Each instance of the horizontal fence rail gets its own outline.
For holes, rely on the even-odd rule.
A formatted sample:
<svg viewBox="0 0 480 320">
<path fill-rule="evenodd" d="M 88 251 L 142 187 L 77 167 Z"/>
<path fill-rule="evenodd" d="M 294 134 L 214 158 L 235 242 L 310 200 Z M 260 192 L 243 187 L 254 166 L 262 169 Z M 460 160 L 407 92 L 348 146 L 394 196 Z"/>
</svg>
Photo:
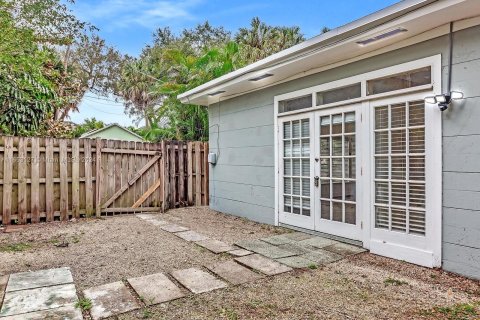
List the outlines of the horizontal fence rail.
<svg viewBox="0 0 480 320">
<path fill-rule="evenodd" d="M 67 220 L 73 218 L 122 213 L 147 212 L 164 212 L 171 208 L 198 205 L 208 205 L 208 142 L 163 141 L 159 143 L 150 143 L 95 139 L 68 139 L 12 137 L 0 136 L 0 225 L 20 224 Z"/>
</svg>

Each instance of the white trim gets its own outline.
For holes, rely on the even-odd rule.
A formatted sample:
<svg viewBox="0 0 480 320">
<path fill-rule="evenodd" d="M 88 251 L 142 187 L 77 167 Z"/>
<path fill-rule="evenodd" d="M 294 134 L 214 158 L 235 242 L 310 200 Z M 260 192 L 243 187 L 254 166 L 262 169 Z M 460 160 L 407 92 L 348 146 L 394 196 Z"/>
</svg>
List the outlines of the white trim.
<svg viewBox="0 0 480 320">
<path fill-rule="evenodd" d="M 438 54 L 437 56 L 429 57 L 405 63 L 400 64 L 350 77 L 323 84 L 294 91 L 276 96 L 274 97 L 275 101 L 275 112 L 281 117 L 318 110 L 340 106 L 347 105 L 389 97 L 403 95 L 414 92 L 423 91 L 431 91 L 435 84 L 434 72 L 433 70 L 438 61 L 437 57 L 442 57 Z M 429 66 L 432 68 L 432 83 L 416 87 L 404 89 L 373 95 L 366 96 L 366 82 L 373 79 L 417 69 Z M 316 102 L 316 93 L 330 90 L 336 88 L 348 86 L 357 83 L 361 83 L 362 87 L 362 97 L 319 106 L 315 106 Z M 312 94 L 314 98 L 312 107 L 294 111 L 278 113 L 278 102 Z"/>
<path fill-rule="evenodd" d="M 300 73 L 290 75 L 281 79 L 273 77 L 262 85 L 258 84 L 254 87 L 241 91 L 228 92 L 220 97 L 223 101 L 309 75 L 334 68 L 357 61 L 442 36 L 449 33 L 449 24 L 440 24 L 433 14 L 440 10 L 449 10 L 463 4 L 474 5 L 470 2 L 475 0 L 448 0 L 432 2 L 424 2 L 422 6 L 368 29 L 365 25 L 357 24 L 357 34 L 349 30 L 349 37 L 344 34 L 344 38 L 335 42 L 332 38 L 342 35 L 338 30 L 333 30 L 324 35 L 316 37 L 298 45 L 207 83 L 178 96 L 182 103 L 192 103 L 206 105 L 205 98 L 206 91 L 217 90 L 246 81 L 255 74 L 272 73 L 275 68 L 294 63 L 310 55 L 317 54 L 333 50 L 340 45 L 356 41 L 363 38 L 377 34 L 396 26 L 400 26 L 404 23 L 421 19 L 428 19 L 431 28 L 420 32 L 407 32 L 407 36 L 393 43 L 389 42 L 382 47 L 370 51 L 358 52 L 337 62 L 333 61 L 329 64 L 308 70 L 304 70 Z M 453 18 L 454 24 L 454 32 L 475 26 L 480 24 L 479 14 L 468 10 L 464 10 Z M 360 28 L 364 32 L 359 32 Z M 310 47 L 314 48 L 307 51 Z"/>
<path fill-rule="evenodd" d="M 112 123 L 114 124 L 111 124 L 99 129 L 97 129 L 87 132 L 80 136 L 80 138 L 88 138 L 93 135 L 106 130 L 112 127 L 117 127 L 134 136 L 142 140 L 143 141 L 145 141 L 145 139 L 141 136 L 135 133 L 116 123 Z"/>
</svg>

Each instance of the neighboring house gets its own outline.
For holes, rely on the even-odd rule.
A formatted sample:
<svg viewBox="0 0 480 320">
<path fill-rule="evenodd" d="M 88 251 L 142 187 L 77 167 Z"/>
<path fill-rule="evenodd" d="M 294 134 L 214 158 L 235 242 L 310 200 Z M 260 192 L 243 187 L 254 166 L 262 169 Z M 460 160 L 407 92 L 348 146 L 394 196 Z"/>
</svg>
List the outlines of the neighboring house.
<svg viewBox="0 0 480 320">
<path fill-rule="evenodd" d="M 142 142 L 145 140 L 141 136 L 117 124 L 111 124 L 100 129 L 94 130 L 86 133 L 81 136 L 81 138 L 97 138 L 108 139 L 128 141 Z"/>
<path fill-rule="evenodd" d="M 202 85 L 179 96 L 182 101 L 209 107 L 210 135 L 210 151 L 217 154 L 217 163 L 210 168 L 210 205 L 213 209 L 267 223 L 319 233 L 363 245 L 373 253 L 429 267 L 439 267 L 480 280 L 480 86 L 478 80 L 480 72 L 480 5 L 478 0 L 411 0 L 401 2 Z M 463 93 L 463 99 L 454 100 L 446 111 L 441 103 L 445 97 L 425 98 L 445 94 L 452 91 Z"/>
</svg>

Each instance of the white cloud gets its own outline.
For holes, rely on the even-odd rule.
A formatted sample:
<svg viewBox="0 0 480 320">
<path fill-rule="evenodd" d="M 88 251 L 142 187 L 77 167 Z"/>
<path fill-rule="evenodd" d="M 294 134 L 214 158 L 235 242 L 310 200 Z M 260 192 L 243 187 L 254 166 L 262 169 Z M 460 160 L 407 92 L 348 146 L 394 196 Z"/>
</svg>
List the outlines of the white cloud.
<svg viewBox="0 0 480 320">
<path fill-rule="evenodd" d="M 98 0 L 90 2 L 85 1 L 81 2 L 77 2 L 73 9 L 81 19 L 94 23 L 101 21 L 103 25 L 107 25 L 111 28 L 123 28 L 133 25 L 139 25 L 148 28 L 152 28 L 162 23 L 174 20 L 192 20 L 194 17 L 191 11 L 203 1 L 201 0 L 180 0 L 176 1 L 168 0 L 139 0 L 135 1 L 123 0 Z"/>
</svg>

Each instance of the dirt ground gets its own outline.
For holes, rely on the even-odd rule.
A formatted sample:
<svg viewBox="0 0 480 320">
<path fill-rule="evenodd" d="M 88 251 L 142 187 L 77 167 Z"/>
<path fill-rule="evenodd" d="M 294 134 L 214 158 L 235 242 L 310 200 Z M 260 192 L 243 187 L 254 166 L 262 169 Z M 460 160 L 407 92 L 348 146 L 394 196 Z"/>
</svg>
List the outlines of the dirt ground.
<svg viewBox="0 0 480 320">
<path fill-rule="evenodd" d="M 193 296 L 121 315 L 120 319 L 306 319 L 480 319 L 480 283 L 438 270 L 432 270 L 385 258 L 364 253 L 315 270 L 297 270 L 292 273 L 262 279 L 252 283 Z M 71 268 L 78 291 L 88 287 L 159 272 L 166 272 L 210 263 L 231 258 L 226 255 L 215 255 L 204 249 L 183 240 L 131 215 L 124 215 L 99 219 L 80 220 L 73 222 L 34 225 L 14 233 L 0 233 L 0 274 L 67 266 Z M 216 239 L 231 243 L 239 240 L 259 238 L 288 231 L 211 211 L 207 208 L 187 208 L 168 211 L 162 218 L 185 226 Z M 56 247 L 63 242 L 68 243 L 68 247 Z"/>
</svg>

